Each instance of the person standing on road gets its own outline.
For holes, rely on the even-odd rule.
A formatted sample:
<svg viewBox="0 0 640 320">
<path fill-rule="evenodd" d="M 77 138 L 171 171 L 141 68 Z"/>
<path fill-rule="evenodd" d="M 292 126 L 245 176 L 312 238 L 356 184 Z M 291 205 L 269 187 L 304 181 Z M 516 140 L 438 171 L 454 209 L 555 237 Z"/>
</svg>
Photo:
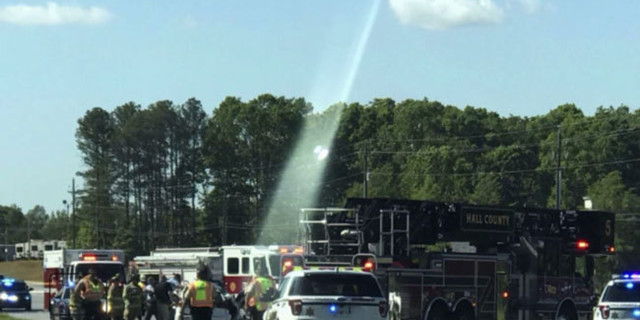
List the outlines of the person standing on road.
<svg viewBox="0 0 640 320">
<path fill-rule="evenodd" d="M 162 275 L 159 282 L 154 286 L 154 293 L 156 300 L 156 316 L 157 320 L 170 320 L 171 314 L 171 297 L 172 291 L 170 283 L 167 280 L 166 276 Z"/>
<path fill-rule="evenodd" d="M 146 308 L 145 316 L 145 320 L 149 320 L 153 317 L 158 318 L 157 313 L 156 300 L 154 292 L 154 288 L 156 284 L 155 278 L 151 277 L 147 277 L 147 284 L 144 290 L 145 296 L 145 310 Z"/>
<path fill-rule="evenodd" d="M 211 318 L 215 300 L 214 284 L 207 279 L 207 269 L 202 268 L 197 271 L 197 280 L 191 283 L 184 300 L 189 300 L 190 304 L 192 319 L 195 320 L 210 320 Z"/>
<path fill-rule="evenodd" d="M 182 279 L 180 274 L 175 273 L 172 278 L 168 280 L 168 281 L 171 286 L 171 294 L 170 296 L 172 305 L 171 306 L 171 314 L 170 319 L 180 319 L 179 314 L 177 314 L 181 311 L 180 304 L 180 298 L 181 300 L 183 286 L 182 285 Z"/>
<path fill-rule="evenodd" d="M 261 320 L 264 312 L 270 303 L 266 299 L 269 293 L 275 289 L 275 284 L 268 274 L 266 267 L 262 261 L 259 260 L 254 263 L 254 267 L 256 275 L 249 285 L 247 286 L 245 298 L 245 308 L 251 316 L 251 320 Z"/>
<path fill-rule="evenodd" d="M 103 313 L 101 307 L 101 300 L 104 295 L 104 290 L 102 282 L 97 276 L 96 269 L 91 268 L 88 275 L 83 278 L 76 286 L 75 291 L 82 299 L 81 305 L 84 311 L 84 320 L 101 320 L 103 317 Z"/>
<path fill-rule="evenodd" d="M 125 287 L 123 291 L 124 311 L 124 320 L 142 320 L 142 310 L 144 302 L 143 296 L 143 292 L 139 285 L 140 278 L 137 274 L 132 276 L 129 283 Z"/>
<path fill-rule="evenodd" d="M 84 320 L 84 314 L 82 306 L 82 298 L 77 290 L 71 290 L 69 298 L 69 307 L 70 315 L 72 320 Z M 83 275 L 77 275 L 74 283 L 77 285 L 82 281 Z"/>
<path fill-rule="evenodd" d="M 112 320 L 122 320 L 124 312 L 123 289 L 120 274 L 116 274 L 110 281 L 110 286 L 108 290 L 107 300 L 108 306 L 108 314 Z"/>
</svg>

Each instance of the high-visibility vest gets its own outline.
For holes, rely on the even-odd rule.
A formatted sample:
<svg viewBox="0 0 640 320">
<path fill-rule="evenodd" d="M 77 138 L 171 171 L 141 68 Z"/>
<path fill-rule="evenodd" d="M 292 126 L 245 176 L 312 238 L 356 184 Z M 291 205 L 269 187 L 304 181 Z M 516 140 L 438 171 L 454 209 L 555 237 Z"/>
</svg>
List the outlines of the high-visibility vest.
<svg viewBox="0 0 640 320">
<path fill-rule="evenodd" d="M 258 285 L 258 288 L 254 290 L 253 302 L 255 305 L 256 310 L 261 311 L 265 310 L 269 304 L 268 302 L 263 302 L 261 298 L 265 294 L 266 294 L 269 289 L 273 287 L 273 282 L 270 278 L 264 277 L 258 277 L 253 281 L 256 281 Z"/>
<path fill-rule="evenodd" d="M 107 301 L 109 305 L 109 309 L 112 314 L 118 315 L 122 313 L 124 309 L 123 290 L 122 286 L 118 285 L 113 285 L 109 290 L 108 294 Z"/>
<path fill-rule="evenodd" d="M 103 291 L 102 284 L 99 280 L 97 284 L 94 284 L 90 279 L 90 277 L 86 277 L 83 279 L 84 285 L 84 289 L 85 289 L 83 293 L 84 299 L 87 301 L 93 301 L 91 302 L 99 301 L 103 296 Z"/>
<path fill-rule="evenodd" d="M 76 292 L 75 287 L 72 291 L 71 289 L 69 300 L 69 307 L 71 310 L 75 310 L 81 307 L 81 299 L 80 295 Z"/>
<path fill-rule="evenodd" d="M 123 293 L 124 305 L 127 310 L 137 311 L 142 308 L 143 298 L 143 291 L 138 285 L 134 283 L 129 283 L 124 289 Z"/>
<path fill-rule="evenodd" d="M 214 296 L 213 294 L 214 288 L 212 283 L 202 280 L 197 280 L 189 285 L 190 297 L 190 303 L 192 307 L 204 307 L 213 308 L 214 304 Z"/>
</svg>

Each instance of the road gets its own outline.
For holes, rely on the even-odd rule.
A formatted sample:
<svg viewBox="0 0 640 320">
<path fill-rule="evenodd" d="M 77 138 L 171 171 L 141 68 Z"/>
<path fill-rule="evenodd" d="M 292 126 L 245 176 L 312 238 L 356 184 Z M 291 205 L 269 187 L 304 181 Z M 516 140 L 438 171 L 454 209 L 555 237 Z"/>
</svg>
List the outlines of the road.
<svg viewBox="0 0 640 320">
<path fill-rule="evenodd" d="M 35 289 L 31 292 L 32 296 L 32 311 L 26 312 L 28 311 L 20 310 L 4 309 L 3 312 L 9 314 L 13 317 L 21 319 L 38 320 L 49 320 L 49 313 L 44 310 L 44 285 L 41 283 L 28 283 L 29 286 Z"/>
</svg>

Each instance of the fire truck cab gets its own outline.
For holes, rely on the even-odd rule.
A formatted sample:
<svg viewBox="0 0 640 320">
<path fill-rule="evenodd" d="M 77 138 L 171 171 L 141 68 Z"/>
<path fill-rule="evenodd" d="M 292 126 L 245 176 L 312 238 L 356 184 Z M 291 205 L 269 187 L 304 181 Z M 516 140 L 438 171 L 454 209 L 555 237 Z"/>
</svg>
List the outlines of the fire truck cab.
<svg viewBox="0 0 640 320">
<path fill-rule="evenodd" d="M 389 293 L 389 319 L 492 319 L 532 319 L 574 320 L 590 319 L 595 301 L 592 277 L 595 257 L 614 253 L 614 214 L 607 212 L 482 206 L 440 202 L 392 199 L 354 199 L 348 199 L 345 208 L 303 209 L 300 214 L 300 227 L 299 238 L 305 252 L 327 261 L 347 261 L 356 255 L 370 254 L 375 256 L 376 266 L 375 273 Z"/>
</svg>

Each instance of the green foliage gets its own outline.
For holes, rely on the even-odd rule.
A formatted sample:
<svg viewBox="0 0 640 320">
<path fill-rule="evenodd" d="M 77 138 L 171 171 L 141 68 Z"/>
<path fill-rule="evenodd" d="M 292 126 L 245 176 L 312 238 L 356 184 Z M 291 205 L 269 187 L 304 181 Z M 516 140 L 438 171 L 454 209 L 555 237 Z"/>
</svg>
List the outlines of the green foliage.
<svg viewBox="0 0 640 320">
<path fill-rule="evenodd" d="M 109 112 L 97 107 L 88 111 L 78 123 L 77 140 L 86 167 L 80 174 L 86 181 L 77 209 L 80 245 L 95 247 L 120 246 L 128 249 L 128 255 L 146 251 L 157 246 L 240 244 L 252 243 L 260 233 L 260 228 L 288 163 L 296 164 L 293 146 L 304 138 L 303 126 L 320 133 L 341 112 L 337 131 L 331 146 L 325 174 L 321 181 L 298 180 L 278 209 L 296 215 L 300 199 L 295 198 L 306 188 L 319 188 L 318 205 L 340 206 L 347 197 L 362 197 L 366 184 L 368 197 L 398 197 L 515 206 L 555 206 L 557 159 L 562 170 L 562 208 L 580 207 L 584 196 L 589 195 L 597 208 L 621 212 L 633 212 L 639 208 L 638 191 L 640 176 L 636 161 L 640 158 L 640 111 L 631 112 L 627 106 L 599 108 L 593 116 L 587 116 L 573 104 L 560 105 L 547 114 L 529 118 L 512 116 L 502 117 L 483 108 L 447 106 L 427 99 L 396 102 L 391 99 L 375 99 L 367 104 L 337 104 L 320 113 L 312 113 L 312 106 L 303 99 L 282 97 L 265 94 L 248 101 L 228 96 L 208 117 L 199 100 L 193 98 L 180 105 L 164 99 L 143 108 L 131 101 Z M 630 264 L 640 245 L 634 222 L 618 224 L 617 233 L 620 259 L 597 263 L 602 275 L 612 268 Z M 42 231 L 60 230 L 59 225 L 68 218 L 60 214 L 49 218 Z M 0 207 L 0 218 L 20 222 L 21 215 L 12 215 L 7 207 Z M 278 221 L 284 229 L 290 221 Z M 303 178 L 305 168 L 299 169 Z"/>
</svg>

